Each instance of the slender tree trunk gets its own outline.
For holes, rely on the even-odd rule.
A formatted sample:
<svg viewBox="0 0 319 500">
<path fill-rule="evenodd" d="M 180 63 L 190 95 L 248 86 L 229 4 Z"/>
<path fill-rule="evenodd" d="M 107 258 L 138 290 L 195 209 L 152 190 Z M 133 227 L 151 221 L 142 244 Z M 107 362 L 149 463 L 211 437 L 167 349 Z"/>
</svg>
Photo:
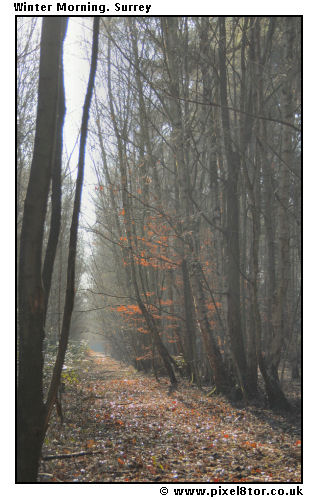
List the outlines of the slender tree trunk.
<svg viewBox="0 0 319 500">
<path fill-rule="evenodd" d="M 189 163 L 189 143 L 187 139 L 189 132 L 187 123 L 188 109 L 187 99 L 188 95 L 188 84 L 183 85 L 182 74 L 187 83 L 189 79 L 188 69 L 185 57 L 185 51 L 187 51 L 187 43 L 183 46 L 182 59 L 181 56 L 178 21 L 177 17 L 161 19 L 164 44 L 164 55 L 167 65 L 169 80 L 169 89 L 171 96 L 169 103 L 169 118 L 172 129 L 172 140 L 174 159 L 175 187 L 175 202 L 176 212 L 179 218 L 177 231 L 181 235 L 192 229 L 191 214 L 192 209 L 189 196 L 191 192 L 191 175 Z M 187 258 L 192 246 L 192 242 L 186 242 L 186 238 L 178 238 L 178 251 L 182 264 L 181 269 L 182 273 L 185 322 L 185 360 L 188 366 L 189 376 L 199 382 L 195 361 L 196 355 L 196 349 L 195 340 L 196 332 L 194 302 L 192 296 Z M 184 111 L 179 98 L 181 93 L 186 98 Z M 185 67 L 183 72 L 181 68 L 183 58 Z M 188 33 L 186 24 L 186 33 Z"/>
<path fill-rule="evenodd" d="M 51 285 L 53 270 L 60 232 L 61 220 L 61 197 L 62 193 L 61 182 L 62 153 L 63 145 L 63 127 L 65 112 L 65 98 L 63 74 L 62 59 L 61 60 L 59 70 L 59 91 L 57 107 L 57 121 L 56 140 L 52 170 L 51 197 L 51 214 L 50 231 L 47 245 L 42 274 L 43 285 L 45 293 L 45 315 L 47 310 Z M 64 40 L 67 25 L 63 35 Z"/>
<path fill-rule="evenodd" d="M 199 262 L 193 263 L 194 282 L 194 286 L 196 289 L 196 293 L 194 294 L 195 300 L 196 313 L 201 332 L 206 354 L 212 371 L 217 392 L 229 394 L 231 386 L 228 374 L 225 366 L 218 346 L 214 338 L 212 330 L 209 323 L 205 302 L 205 298 L 202 281 L 202 270 Z"/>
<path fill-rule="evenodd" d="M 284 127 L 283 133 L 282 150 L 282 161 L 280 166 L 279 189 L 279 208 L 278 212 L 279 242 L 278 277 L 276 295 L 276 300 L 273 307 L 274 311 L 273 318 L 273 329 L 274 333 L 271 344 L 271 364 L 274 377 L 278 379 L 278 370 L 283 344 L 287 289 L 290 275 L 290 252 L 289 245 L 290 241 L 289 226 L 289 192 L 290 186 L 289 171 L 289 167 L 292 163 L 292 135 L 289 127 Z M 293 109 L 291 68 L 293 55 L 294 31 L 294 25 L 290 18 L 286 18 L 286 60 L 289 65 L 285 88 L 283 90 L 283 111 L 286 120 L 292 122 L 294 113 Z"/>
<path fill-rule="evenodd" d="M 282 160 L 280 166 L 279 187 L 278 191 L 279 195 L 278 223 L 279 245 L 278 272 L 277 286 L 274 290 L 272 309 L 272 333 L 268 348 L 268 354 L 266 357 L 259 355 L 259 364 L 265 383 L 268 400 L 271 407 L 289 410 L 290 406 L 281 388 L 279 379 L 278 370 L 283 346 L 285 323 L 286 301 L 289 277 L 290 277 L 290 251 L 289 244 L 290 240 L 288 211 L 290 182 L 289 177 L 289 167 L 292 163 L 292 135 L 290 129 L 285 126 L 283 130 Z M 294 23 L 290 18 L 286 18 L 286 61 L 288 65 L 286 83 L 283 90 L 283 112 L 286 121 L 293 122 L 294 115 L 292 103 L 292 77 L 290 73 L 292 65 L 294 39 L 295 35 L 294 30 Z"/>
<path fill-rule="evenodd" d="M 57 356 L 49 389 L 45 409 L 45 417 L 43 438 L 46 431 L 54 403 L 56 399 L 58 389 L 60 382 L 61 373 L 67 348 L 75 296 L 75 272 L 78 230 L 84 172 L 85 158 L 85 151 L 88 127 L 90 105 L 92 97 L 98 57 L 99 17 L 95 17 L 93 23 L 93 36 L 91 62 L 89 78 L 83 110 L 80 139 L 78 170 L 72 218 L 70 230 L 69 249 L 67 272 L 67 283 L 62 326 Z"/>
<path fill-rule="evenodd" d="M 185 314 L 185 333 L 186 331 L 185 340 L 185 360 L 187 365 L 189 378 L 191 379 L 195 378 L 196 383 L 199 383 L 199 379 L 197 371 L 195 355 L 196 351 L 195 347 L 195 342 L 196 328 L 194 314 L 194 302 L 193 295 L 191 287 L 188 267 L 186 259 L 183 259 L 181 264 L 183 281 L 184 306 Z"/>
<path fill-rule="evenodd" d="M 240 262 L 239 239 L 239 208 L 238 177 L 240 169 L 240 156 L 233 148 L 228 107 L 227 90 L 226 55 L 226 39 L 225 18 L 219 17 L 219 31 L 220 37 L 219 48 L 221 114 L 226 159 L 228 171 L 226 185 L 226 249 L 227 253 L 226 266 L 227 286 L 228 284 L 227 297 L 227 316 L 228 328 L 233 359 L 237 373 L 238 382 L 244 394 L 249 392 L 249 384 L 247 378 L 247 365 L 243 339 L 241 316 L 240 291 Z"/>
</svg>

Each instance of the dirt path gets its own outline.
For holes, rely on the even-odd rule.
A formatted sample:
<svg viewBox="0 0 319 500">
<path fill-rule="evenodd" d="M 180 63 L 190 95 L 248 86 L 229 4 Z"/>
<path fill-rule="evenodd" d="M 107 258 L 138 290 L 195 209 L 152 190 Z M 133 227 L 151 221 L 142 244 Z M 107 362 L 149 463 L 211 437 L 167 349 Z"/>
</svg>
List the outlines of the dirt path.
<svg viewBox="0 0 319 500">
<path fill-rule="evenodd" d="M 253 482 L 300 482 L 300 436 L 297 422 L 266 410 L 233 408 L 224 398 L 206 396 L 199 390 L 184 383 L 173 394 L 169 394 L 168 380 L 163 379 L 159 382 L 115 361 L 109 357 L 91 352 L 71 379 L 64 396 L 65 423 L 62 425 L 53 418 L 45 442 L 39 478 L 41 482 Z M 61 457 L 52 459 L 52 455 Z"/>
</svg>

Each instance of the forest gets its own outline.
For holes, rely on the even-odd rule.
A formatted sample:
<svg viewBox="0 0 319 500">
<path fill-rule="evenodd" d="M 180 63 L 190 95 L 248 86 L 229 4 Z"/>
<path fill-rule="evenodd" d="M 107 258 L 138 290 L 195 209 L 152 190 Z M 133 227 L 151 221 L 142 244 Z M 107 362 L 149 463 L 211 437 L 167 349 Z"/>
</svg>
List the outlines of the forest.
<svg viewBox="0 0 319 500">
<path fill-rule="evenodd" d="M 16 17 L 16 124 L 17 304 L 16 479 L 17 483 L 48 482 L 216 482 L 301 483 L 301 153 L 301 16 L 163 17 Z M 67 91 L 70 72 L 67 43 L 86 69 L 80 124 L 69 133 L 70 97 Z M 79 28 L 80 40 L 68 34 L 74 24 Z M 76 94 L 80 81 L 70 91 Z"/>
</svg>

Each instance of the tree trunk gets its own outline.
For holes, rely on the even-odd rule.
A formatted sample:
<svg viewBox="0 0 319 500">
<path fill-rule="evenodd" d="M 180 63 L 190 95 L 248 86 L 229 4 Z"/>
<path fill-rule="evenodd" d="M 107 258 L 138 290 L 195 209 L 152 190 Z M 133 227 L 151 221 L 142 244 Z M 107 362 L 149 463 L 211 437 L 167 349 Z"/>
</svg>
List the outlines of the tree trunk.
<svg viewBox="0 0 319 500">
<path fill-rule="evenodd" d="M 289 172 L 288 168 L 292 162 L 292 136 L 289 128 L 285 126 L 283 132 L 283 147 L 281 169 L 279 181 L 279 212 L 278 216 L 279 236 L 279 250 L 277 287 L 275 287 L 274 272 L 274 258 L 272 244 L 269 248 L 269 266 L 271 313 L 271 323 L 272 329 L 266 356 L 262 354 L 259 340 L 258 355 L 258 362 L 265 384 L 268 401 L 271 407 L 289 410 L 290 406 L 281 388 L 279 379 L 278 370 L 283 345 L 284 331 L 284 318 L 290 266 L 289 253 L 289 224 L 288 215 L 289 193 Z M 292 99 L 292 80 L 289 74 L 290 67 L 288 67 L 286 84 L 283 92 L 284 96 L 284 103 L 283 108 L 285 121 L 293 123 Z M 293 29 L 294 25 L 289 18 L 287 21 L 286 60 L 288 64 L 292 66 L 292 51 L 294 36 Z M 259 78 L 259 95 L 261 104 L 263 92 L 261 75 Z M 266 225 L 271 236 L 272 230 L 272 222 L 266 219 Z M 263 64 L 257 66 L 262 68 Z"/>
<path fill-rule="evenodd" d="M 188 268 L 187 263 L 185 258 L 183 258 L 181 266 L 182 270 L 184 299 L 185 321 L 185 359 L 187 366 L 188 375 L 190 379 L 195 378 L 196 383 L 199 383 L 198 376 L 196 366 L 195 351 L 195 344 L 196 328 L 193 311 L 194 311 L 194 303 L 192 293 Z"/>
<path fill-rule="evenodd" d="M 60 381 L 61 373 L 67 348 L 75 296 L 75 273 L 77 242 L 79 220 L 83 180 L 84 176 L 85 152 L 89 117 L 89 113 L 92 96 L 97 65 L 98 53 L 99 17 L 95 17 L 93 23 L 93 37 L 91 61 L 90 72 L 83 110 L 80 139 L 78 170 L 72 218 L 70 230 L 69 249 L 67 272 L 67 283 L 62 326 L 57 356 L 49 389 L 45 409 L 44 434 L 47 428 L 52 409 L 55 402 Z"/>
<path fill-rule="evenodd" d="M 47 310 L 51 285 L 52 276 L 56 253 L 59 238 L 61 222 L 61 196 L 62 192 L 61 181 L 62 152 L 63 146 L 63 127 L 65 112 L 65 98 L 63 74 L 62 61 L 61 59 L 59 70 L 59 90 L 57 108 L 57 118 L 56 141 L 54 154 L 54 158 L 52 164 L 51 202 L 51 214 L 50 231 L 47 245 L 42 274 L 43 285 L 45 294 L 45 316 Z M 66 33 L 66 24 L 63 36 L 63 40 Z"/>
<path fill-rule="evenodd" d="M 17 404 L 17 482 L 32 482 L 36 481 L 43 436 L 43 425 L 45 410 L 43 399 L 43 348 L 45 317 L 45 294 L 41 276 L 44 227 L 52 168 L 52 163 L 55 157 L 59 92 L 59 81 L 63 41 L 67 18 L 63 17 L 45 18 L 42 25 L 36 131 L 32 164 L 25 202 L 20 244 L 20 253 L 18 287 L 19 309 L 19 348 Z"/>
<path fill-rule="evenodd" d="M 239 384 L 244 394 L 249 394 L 249 384 L 247 378 L 247 365 L 243 339 L 241 316 L 240 291 L 240 262 L 239 239 L 239 209 L 238 178 L 240 167 L 240 158 L 238 153 L 233 150 L 228 107 L 227 90 L 226 57 L 226 39 L 225 18 L 220 16 L 219 21 L 220 40 L 219 44 L 220 86 L 221 114 L 226 159 L 228 171 L 226 185 L 226 247 L 227 257 L 226 261 L 227 291 L 227 319 L 232 355 L 237 374 Z"/>
<path fill-rule="evenodd" d="M 196 294 L 194 294 L 197 317 L 201 332 L 206 354 L 212 371 L 217 392 L 220 393 L 229 394 L 231 388 L 231 384 L 218 346 L 215 340 L 209 322 L 205 302 L 205 298 L 202 281 L 202 271 L 200 263 L 196 262 L 193 267 L 194 275 L 194 286 L 196 289 Z"/>
</svg>

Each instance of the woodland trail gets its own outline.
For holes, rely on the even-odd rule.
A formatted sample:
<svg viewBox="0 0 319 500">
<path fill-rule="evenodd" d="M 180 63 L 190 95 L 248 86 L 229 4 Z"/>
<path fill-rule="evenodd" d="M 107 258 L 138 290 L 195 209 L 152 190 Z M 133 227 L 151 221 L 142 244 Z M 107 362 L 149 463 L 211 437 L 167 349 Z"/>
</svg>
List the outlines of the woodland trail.
<svg viewBox="0 0 319 500">
<path fill-rule="evenodd" d="M 208 397 L 197 388 L 182 381 L 177 390 L 170 394 L 168 380 L 162 378 L 158 381 L 108 357 L 91 351 L 84 361 L 75 369 L 63 397 L 65 423 L 61 426 L 54 414 L 45 441 L 39 477 L 39 482 L 132 482 L 136 483 L 151 482 L 198 482 L 202 483 L 217 482 L 272 482 L 277 483 L 300 482 L 300 431 L 298 419 L 258 408 L 236 408 L 223 398 L 218 396 Z"/>
</svg>

